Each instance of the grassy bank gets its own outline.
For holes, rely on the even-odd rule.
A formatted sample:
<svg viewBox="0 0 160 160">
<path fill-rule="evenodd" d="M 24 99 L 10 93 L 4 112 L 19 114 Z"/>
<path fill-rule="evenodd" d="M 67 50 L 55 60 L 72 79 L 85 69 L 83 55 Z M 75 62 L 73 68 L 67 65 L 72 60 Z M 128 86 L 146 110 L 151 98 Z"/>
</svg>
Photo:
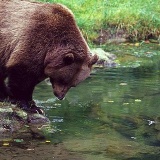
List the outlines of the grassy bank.
<svg viewBox="0 0 160 160">
<path fill-rule="evenodd" d="M 89 41 L 93 41 L 98 35 L 98 31 L 103 30 L 110 28 L 110 32 L 116 32 L 119 30 L 123 30 L 131 40 L 137 41 L 138 40 L 142 40 L 152 38 L 158 39 L 160 32 L 160 9 L 159 0 L 127 0 L 40 0 L 46 2 L 57 3 L 61 3 L 67 6 L 72 10 L 75 15 L 77 22 L 82 31 Z"/>
</svg>

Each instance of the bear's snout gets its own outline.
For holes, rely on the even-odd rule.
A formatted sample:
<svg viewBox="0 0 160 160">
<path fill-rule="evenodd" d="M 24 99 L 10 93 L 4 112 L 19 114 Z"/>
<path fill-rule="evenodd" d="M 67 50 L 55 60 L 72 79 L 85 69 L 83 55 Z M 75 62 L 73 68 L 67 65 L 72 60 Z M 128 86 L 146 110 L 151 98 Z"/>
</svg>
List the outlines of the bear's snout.
<svg viewBox="0 0 160 160">
<path fill-rule="evenodd" d="M 55 91 L 53 91 L 55 96 L 60 100 L 63 100 L 66 94 L 67 93 L 63 93 L 62 91 L 62 93 Z"/>
<path fill-rule="evenodd" d="M 54 85 L 53 88 L 53 92 L 56 97 L 60 100 L 63 100 L 66 94 L 69 89 L 70 88 L 62 85 Z"/>
<path fill-rule="evenodd" d="M 65 96 L 65 94 L 63 93 L 60 94 L 55 91 L 54 90 L 54 94 L 59 100 L 63 100 Z"/>
</svg>

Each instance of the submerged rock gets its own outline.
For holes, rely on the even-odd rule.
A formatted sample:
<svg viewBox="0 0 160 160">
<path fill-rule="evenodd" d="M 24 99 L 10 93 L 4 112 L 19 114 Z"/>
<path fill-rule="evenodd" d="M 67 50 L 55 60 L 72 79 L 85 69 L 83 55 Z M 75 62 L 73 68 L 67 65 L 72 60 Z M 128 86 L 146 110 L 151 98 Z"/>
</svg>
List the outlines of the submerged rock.
<svg viewBox="0 0 160 160">
<path fill-rule="evenodd" d="M 157 117 L 155 120 L 155 129 L 156 129 L 158 133 L 157 135 L 157 139 L 160 143 L 160 117 Z"/>
</svg>

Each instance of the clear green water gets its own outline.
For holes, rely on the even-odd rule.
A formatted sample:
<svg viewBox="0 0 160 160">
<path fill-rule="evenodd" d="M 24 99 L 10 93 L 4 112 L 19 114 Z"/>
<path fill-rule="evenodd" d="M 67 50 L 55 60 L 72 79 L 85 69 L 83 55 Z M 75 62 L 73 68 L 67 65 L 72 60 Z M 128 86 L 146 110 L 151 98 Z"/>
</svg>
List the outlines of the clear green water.
<svg viewBox="0 0 160 160">
<path fill-rule="evenodd" d="M 118 57 L 119 66 L 115 68 L 101 69 L 95 69 L 89 78 L 78 86 L 70 90 L 64 100 L 60 101 L 55 98 L 52 92 L 52 88 L 44 82 L 37 86 L 34 95 L 34 99 L 44 108 L 46 115 L 52 123 L 52 125 L 56 132 L 48 137 L 54 143 L 63 143 L 68 150 L 74 153 L 81 154 L 85 160 L 160 160 L 160 54 L 159 45 L 153 46 L 148 45 L 147 47 L 132 47 L 120 46 L 114 49 L 111 47 L 107 49 L 113 53 L 117 53 Z"/>
</svg>

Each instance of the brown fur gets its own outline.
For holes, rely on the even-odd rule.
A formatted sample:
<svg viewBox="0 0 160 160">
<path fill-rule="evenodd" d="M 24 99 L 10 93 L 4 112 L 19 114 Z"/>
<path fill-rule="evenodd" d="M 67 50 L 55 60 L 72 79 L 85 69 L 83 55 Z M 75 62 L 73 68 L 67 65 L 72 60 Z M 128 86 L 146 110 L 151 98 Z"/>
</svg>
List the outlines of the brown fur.
<svg viewBox="0 0 160 160">
<path fill-rule="evenodd" d="M 59 4 L 51 4 L 14 0 L 0 0 L 0 96 L 2 99 L 8 97 L 17 101 L 32 101 L 32 95 L 35 85 L 48 77 L 50 78 L 55 94 L 59 99 L 63 98 L 70 87 L 75 86 L 90 75 L 91 66 L 98 60 L 96 56 L 92 57 L 89 52 L 89 49 L 75 22 L 72 12 L 64 6 Z M 4 81 L 7 77 L 9 82 L 5 85 Z"/>
</svg>

